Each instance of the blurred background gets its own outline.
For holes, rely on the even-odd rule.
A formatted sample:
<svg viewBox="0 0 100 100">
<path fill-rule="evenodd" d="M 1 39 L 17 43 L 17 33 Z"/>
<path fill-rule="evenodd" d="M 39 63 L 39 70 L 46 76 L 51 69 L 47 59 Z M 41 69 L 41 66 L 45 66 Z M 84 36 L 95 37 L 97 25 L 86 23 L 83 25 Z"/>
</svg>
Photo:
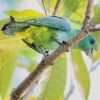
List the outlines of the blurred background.
<svg viewBox="0 0 100 100">
<path fill-rule="evenodd" d="M 8 100 L 9 95 L 17 85 L 21 83 L 25 78 L 36 66 L 41 60 L 43 56 L 40 54 L 39 54 L 28 47 L 18 38 L 11 37 L 3 35 L 1 31 L 0 32 L 0 100 Z M 45 14 L 44 11 L 43 7 L 41 7 L 40 0 L 0 0 L 0 28 L 7 22 L 9 22 L 9 15 L 13 15 L 12 10 L 19 11 L 31 9 L 40 14 L 36 14 L 36 12 L 34 16 L 34 14 L 30 17 L 37 17 L 37 15 L 42 16 L 40 15 Z M 100 49 L 98 53 L 93 59 L 91 59 L 85 55 L 86 54 L 82 52 L 82 56 L 83 60 L 85 63 L 90 74 L 90 83 L 91 81 L 90 87 L 91 87 L 89 96 L 88 100 L 98 100 L 100 97 L 100 73 Z M 73 75 L 72 63 L 70 53 L 67 53 L 67 58 L 66 60 L 68 68 L 66 76 L 67 83 L 66 81 L 66 87 L 64 92 L 64 96 L 65 98 L 69 91 L 71 86 L 75 85 L 75 87 L 74 91 L 68 100 L 83 100 L 83 99 L 78 89 L 78 86 L 76 85 L 75 78 Z M 83 19 L 78 16 L 82 13 L 81 10 L 83 11 L 85 3 L 79 4 L 81 5 L 81 9 L 71 8 L 71 5 L 69 1 L 69 7 L 68 5 L 62 5 L 67 7 L 68 6 L 69 8 L 70 9 L 65 9 L 61 6 L 60 12 L 58 12 L 58 14 L 59 16 L 64 15 L 62 16 L 71 20 L 69 21 L 72 21 L 71 25 L 74 27 L 80 27 L 81 22 L 79 21 Z M 95 0 L 94 5 L 93 17 L 92 21 L 95 25 L 95 23 L 100 23 L 100 0 Z M 32 100 L 34 100 L 34 98 L 37 94 L 39 87 L 38 89 L 38 85 L 35 90 L 32 93 Z M 100 33 L 98 36 L 97 34 L 95 35 L 98 40 L 98 41 L 100 45 Z M 74 1 L 76 0 L 70 0 L 75 3 L 72 4 L 78 6 L 76 2 L 81 0 Z M 24 16 L 27 15 L 27 11 L 22 13 L 24 13 Z M 14 14 L 16 15 L 13 17 L 19 16 L 18 14 Z M 31 12 L 30 16 L 32 13 L 32 12 L 33 11 L 29 10 Z M 82 0 L 85 2 L 86 2 L 86 0 Z M 73 9 L 76 9 L 74 12 Z M 49 15 L 52 13 L 48 13 Z M 65 10 L 65 12 L 62 11 Z M 79 14 L 76 13 L 79 12 Z M 64 66 L 62 65 L 61 65 L 62 67 Z M 67 1 L 69 0 L 64 0 Z M 76 19 L 74 18 L 77 17 Z M 95 13 L 95 17 L 94 15 Z"/>
</svg>

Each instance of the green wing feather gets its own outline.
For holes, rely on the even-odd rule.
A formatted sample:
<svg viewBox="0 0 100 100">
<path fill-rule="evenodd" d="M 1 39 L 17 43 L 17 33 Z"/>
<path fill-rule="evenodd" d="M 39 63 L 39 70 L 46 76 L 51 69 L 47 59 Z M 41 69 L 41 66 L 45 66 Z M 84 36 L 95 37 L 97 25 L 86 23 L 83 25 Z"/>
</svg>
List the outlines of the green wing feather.
<svg viewBox="0 0 100 100">
<path fill-rule="evenodd" d="M 44 16 L 46 17 L 42 17 L 37 19 L 33 19 L 25 21 L 23 22 L 26 23 L 29 25 L 34 25 L 41 26 L 45 26 L 49 28 L 52 28 L 60 30 L 67 31 L 71 30 L 70 24 L 69 24 L 68 20 L 66 20 L 60 17 L 54 16 Z"/>
</svg>

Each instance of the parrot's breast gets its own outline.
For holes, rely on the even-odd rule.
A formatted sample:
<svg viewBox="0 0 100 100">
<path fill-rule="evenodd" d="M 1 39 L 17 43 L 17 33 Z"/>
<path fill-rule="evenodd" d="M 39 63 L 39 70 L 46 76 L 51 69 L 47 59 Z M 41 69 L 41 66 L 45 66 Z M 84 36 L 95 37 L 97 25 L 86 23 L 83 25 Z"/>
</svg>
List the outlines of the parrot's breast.
<svg viewBox="0 0 100 100">
<path fill-rule="evenodd" d="M 36 51 L 42 52 L 40 51 L 41 49 L 41 48 L 48 51 L 52 51 L 56 49 L 59 45 L 57 42 L 58 41 L 60 43 L 62 43 L 62 41 L 66 40 L 66 31 L 64 31 L 53 29 L 46 27 L 33 26 L 31 27 L 30 28 L 26 30 L 26 33 L 30 35 L 26 35 L 28 36 L 24 38 L 27 42 L 31 44 L 34 43 L 34 44 L 37 48 L 38 50 Z M 54 40 L 57 39 L 57 41 Z"/>
</svg>

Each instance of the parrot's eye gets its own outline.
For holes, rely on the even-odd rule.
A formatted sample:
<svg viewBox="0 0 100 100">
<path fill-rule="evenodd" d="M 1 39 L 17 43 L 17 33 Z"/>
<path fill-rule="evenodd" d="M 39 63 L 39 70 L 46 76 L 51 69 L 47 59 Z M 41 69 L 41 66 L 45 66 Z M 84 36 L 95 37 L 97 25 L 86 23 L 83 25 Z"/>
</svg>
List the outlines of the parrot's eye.
<svg viewBox="0 0 100 100">
<path fill-rule="evenodd" d="M 94 45 L 95 44 L 95 40 L 93 39 L 91 39 L 90 42 L 91 45 Z"/>
</svg>

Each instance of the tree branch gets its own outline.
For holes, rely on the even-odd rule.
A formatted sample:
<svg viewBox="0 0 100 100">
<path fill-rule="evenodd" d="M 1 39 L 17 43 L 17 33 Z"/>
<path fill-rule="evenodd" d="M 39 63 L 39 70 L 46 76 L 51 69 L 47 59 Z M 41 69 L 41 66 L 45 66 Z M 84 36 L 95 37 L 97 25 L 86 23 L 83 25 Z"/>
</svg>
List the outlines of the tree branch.
<svg viewBox="0 0 100 100">
<path fill-rule="evenodd" d="M 87 31 L 91 32 L 95 32 L 100 31 L 100 28 L 92 27 Z"/>
<path fill-rule="evenodd" d="M 100 31 L 100 24 L 96 24 L 98 25 L 94 25 L 94 27 L 90 27 L 90 31 L 89 29 L 90 32 Z"/>
<path fill-rule="evenodd" d="M 88 13 L 85 14 L 85 17 L 87 19 L 84 19 L 83 28 L 85 29 L 83 29 L 78 33 L 70 39 L 66 42 L 68 43 L 65 43 L 59 46 L 59 48 L 58 48 L 53 52 L 46 58 L 41 61 L 36 68 L 23 82 L 12 92 L 10 96 L 10 100 L 18 100 L 20 97 L 25 91 L 32 83 L 36 83 L 36 81 L 38 78 L 47 67 L 51 67 L 49 65 L 53 64 L 52 63 L 57 57 L 66 52 L 66 50 L 67 50 L 77 43 L 88 35 L 90 31 L 93 32 L 91 31 L 95 31 L 99 29 L 100 29 L 100 28 L 96 29 L 98 28 L 95 29 L 87 27 L 87 24 L 89 24 L 88 21 L 89 23 L 89 18 L 86 17 L 86 15 L 87 17 L 89 12 L 89 16 L 91 12 L 91 10 L 88 10 L 92 8 L 92 6 L 90 6 L 86 8 L 86 12 L 88 12 Z M 54 11 L 54 16 L 56 14 L 55 12 L 57 12 L 57 10 L 59 7 L 58 5 L 60 4 L 59 2 L 61 2 L 61 0 L 58 0 L 57 8 L 56 6 L 55 8 L 57 9 Z M 89 2 L 93 1 L 92 0 L 88 0 L 88 2 L 87 6 L 89 3 Z"/>
<path fill-rule="evenodd" d="M 42 0 L 42 3 L 45 14 L 47 17 L 47 12 L 45 7 L 44 0 Z"/>
<path fill-rule="evenodd" d="M 40 75 L 34 83 L 31 83 L 31 84 L 25 92 L 23 96 L 22 95 L 21 100 L 28 100 L 28 98 L 29 96 L 38 85 L 39 81 L 41 77 Z"/>
<path fill-rule="evenodd" d="M 59 8 L 62 1 L 63 0 L 58 0 L 55 7 L 52 15 L 55 16 L 56 15 Z"/>
<path fill-rule="evenodd" d="M 92 12 L 93 1 L 95 0 L 87 0 L 87 3 L 84 16 L 82 27 L 82 29 L 84 29 L 88 27 L 89 27 L 90 20 Z"/>
<path fill-rule="evenodd" d="M 81 31 L 70 39 L 69 41 L 68 39 L 68 42 L 63 44 L 52 53 L 46 58 L 40 62 L 40 63 L 36 68 L 23 82 L 11 93 L 10 100 L 17 100 L 22 94 L 23 93 L 24 93 L 27 88 L 32 84 L 30 83 L 34 83 L 35 81 L 35 84 L 37 79 L 47 67 L 51 67 L 48 65 L 51 65 L 54 60 L 59 56 L 65 52 L 74 45 L 88 35 L 89 33 L 88 34 L 89 30 L 88 32 L 86 28 L 86 31 L 85 29 Z M 87 29 L 90 30 L 92 29 Z"/>
</svg>

